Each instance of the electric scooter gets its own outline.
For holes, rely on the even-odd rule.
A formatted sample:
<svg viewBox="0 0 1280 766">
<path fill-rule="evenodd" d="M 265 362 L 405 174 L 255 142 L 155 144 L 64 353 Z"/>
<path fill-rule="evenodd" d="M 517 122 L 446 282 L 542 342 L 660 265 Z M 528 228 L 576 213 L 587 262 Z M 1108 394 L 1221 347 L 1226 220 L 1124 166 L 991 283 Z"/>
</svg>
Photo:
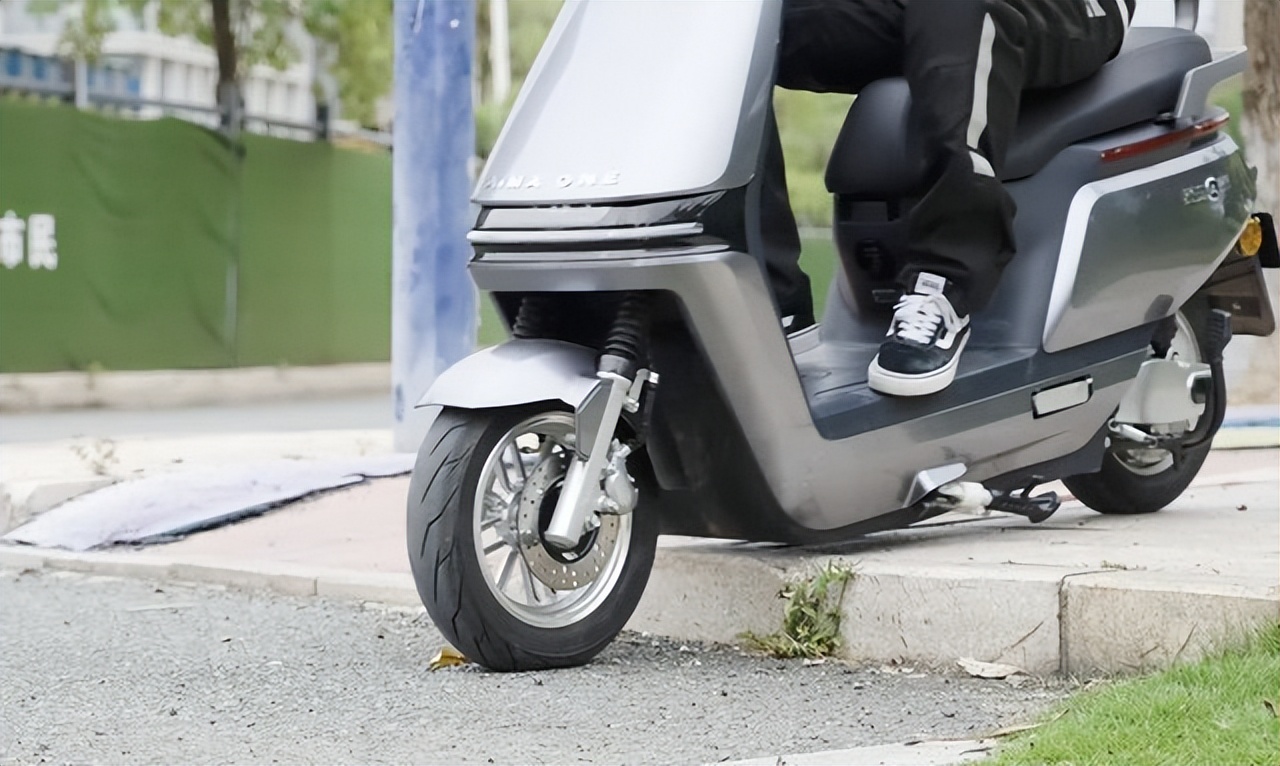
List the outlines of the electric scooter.
<svg viewBox="0 0 1280 766">
<path fill-rule="evenodd" d="M 1179 0 L 1179 28 L 1131 29 L 1119 55 L 1086 82 L 1025 96 L 1003 179 L 1017 203 L 1017 252 L 987 309 L 974 314 L 972 336 L 950 388 L 927 397 L 895 398 L 874 393 L 865 380 L 899 294 L 893 280 L 904 255 L 904 218 L 925 186 L 926 171 L 909 121 L 910 91 L 900 78 L 867 86 L 850 109 L 826 173 L 841 266 L 819 324 L 789 336 L 783 331 L 762 264 L 759 202 L 781 14 L 781 1 L 629 3 L 568 0 L 556 21 L 476 186 L 470 275 L 495 300 L 512 338 L 449 367 L 418 404 L 437 412 L 413 472 L 408 503 L 408 550 L 419 594 L 444 636 L 470 659 L 497 671 L 529 670 L 587 663 L 621 631 L 642 596 L 660 534 L 821 545 L 916 523 L 949 511 L 989 509 L 1044 521 L 1060 503 L 1034 486 L 1061 479 L 1081 502 L 1101 513 L 1148 513 L 1176 500 L 1200 469 L 1226 408 L 1221 352 L 1233 333 L 1268 335 L 1276 324 L 1260 269 L 1280 266 L 1272 218 L 1253 211 L 1256 175 L 1223 128 L 1228 116 L 1205 101 L 1210 87 L 1244 68 L 1244 50 L 1215 55 L 1193 31 L 1196 3 Z"/>
</svg>

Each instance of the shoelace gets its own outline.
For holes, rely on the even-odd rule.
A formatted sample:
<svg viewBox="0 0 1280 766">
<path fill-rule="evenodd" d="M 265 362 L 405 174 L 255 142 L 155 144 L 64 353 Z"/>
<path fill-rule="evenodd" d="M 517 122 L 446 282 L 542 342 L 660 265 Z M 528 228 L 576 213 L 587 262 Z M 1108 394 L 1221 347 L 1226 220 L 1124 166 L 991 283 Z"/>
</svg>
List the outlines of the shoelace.
<svg viewBox="0 0 1280 766">
<path fill-rule="evenodd" d="M 903 339 L 923 344 L 933 343 L 939 324 L 945 321 L 949 327 L 956 324 L 959 320 L 949 302 L 942 294 L 917 294 L 913 293 L 904 295 L 895 306 L 895 312 L 891 334 Z"/>
</svg>

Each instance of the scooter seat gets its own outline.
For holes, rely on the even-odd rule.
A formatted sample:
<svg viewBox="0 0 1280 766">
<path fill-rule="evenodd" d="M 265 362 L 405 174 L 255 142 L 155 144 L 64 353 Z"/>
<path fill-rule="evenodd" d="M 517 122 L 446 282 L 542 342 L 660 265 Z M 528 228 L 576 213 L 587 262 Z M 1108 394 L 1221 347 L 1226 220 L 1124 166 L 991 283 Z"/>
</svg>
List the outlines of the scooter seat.
<svg viewBox="0 0 1280 766">
<path fill-rule="evenodd" d="M 1092 77 L 1067 87 L 1024 92 L 1016 130 L 1000 178 L 1011 181 L 1033 175 L 1066 147 L 1078 141 L 1152 119 L 1175 108 L 1185 72 L 1213 60 L 1207 42 L 1193 32 L 1177 28 L 1133 28 L 1119 54 Z M 894 199 L 919 193 L 926 179 L 929 162 L 909 121 L 911 97 L 905 78 L 890 78 L 869 84 L 853 103 L 832 152 L 826 173 L 826 186 L 833 193 L 863 199 Z"/>
</svg>

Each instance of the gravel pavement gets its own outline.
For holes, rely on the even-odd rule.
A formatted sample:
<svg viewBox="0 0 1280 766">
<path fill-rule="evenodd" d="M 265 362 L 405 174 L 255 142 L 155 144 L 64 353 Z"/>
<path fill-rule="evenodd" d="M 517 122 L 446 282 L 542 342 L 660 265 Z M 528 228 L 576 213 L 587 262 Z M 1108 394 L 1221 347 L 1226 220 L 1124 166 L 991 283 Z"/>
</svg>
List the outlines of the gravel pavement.
<svg viewBox="0 0 1280 766">
<path fill-rule="evenodd" d="M 859 668 L 838 663 L 811 665 L 760 658 L 726 647 L 686 646 L 626 633 L 587 668 L 503 676 L 469 666 L 431 672 L 427 662 L 443 641 L 424 613 L 197 586 L 148 583 L 67 573 L 0 572 L 0 763 L 698 763 L 922 739 L 970 737 L 1035 714 L 1069 691 L 1061 682 L 1028 681 L 1017 689 L 1006 682 L 920 674 L 908 668 Z"/>
</svg>

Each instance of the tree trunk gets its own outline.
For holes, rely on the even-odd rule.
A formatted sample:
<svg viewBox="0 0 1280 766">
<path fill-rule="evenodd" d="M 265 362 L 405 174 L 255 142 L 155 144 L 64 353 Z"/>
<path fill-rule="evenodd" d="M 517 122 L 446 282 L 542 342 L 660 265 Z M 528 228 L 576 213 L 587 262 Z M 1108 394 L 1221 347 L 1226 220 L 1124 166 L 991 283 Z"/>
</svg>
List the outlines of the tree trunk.
<svg viewBox="0 0 1280 766">
<path fill-rule="evenodd" d="M 511 88 L 511 73 L 508 10 L 507 0 L 489 0 L 489 44 L 488 53 L 492 86 L 491 96 L 494 102 L 501 103 L 507 101 Z"/>
<path fill-rule="evenodd" d="M 1279 212 L 1280 206 L 1280 3 L 1275 0 L 1245 0 L 1245 41 L 1249 51 L 1249 64 L 1244 77 L 1242 132 L 1250 162 L 1259 169 L 1257 209 L 1272 212 Z"/>
<path fill-rule="evenodd" d="M 221 118 L 222 128 L 230 135 L 238 135 L 241 129 L 243 120 L 243 106 L 240 92 L 237 69 L 237 57 L 234 32 L 231 19 L 231 4 L 234 0 L 211 0 L 212 31 L 213 45 L 217 57 L 218 67 L 218 78 L 216 96 Z"/>
<path fill-rule="evenodd" d="M 1280 214 L 1280 0 L 1245 0 L 1245 42 L 1249 51 L 1249 64 L 1244 74 L 1243 109 L 1241 132 L 1249 162 L 1258 169 L 1256 210 Z M 1229 371 L 1230 391 L 1228 399 L 1232 404 L 1275 404 L 1277 397 L 1277 377 L 1280 366 L 1280 332 L 1268 338 L 1240 338 L 1232 342 L 1230 358 L 1236 368 Z M 1266 270 L 1269 289 L 1274 304 L 1277 292 L 1277 273 L 1273 270 Z"/>
</svg>

